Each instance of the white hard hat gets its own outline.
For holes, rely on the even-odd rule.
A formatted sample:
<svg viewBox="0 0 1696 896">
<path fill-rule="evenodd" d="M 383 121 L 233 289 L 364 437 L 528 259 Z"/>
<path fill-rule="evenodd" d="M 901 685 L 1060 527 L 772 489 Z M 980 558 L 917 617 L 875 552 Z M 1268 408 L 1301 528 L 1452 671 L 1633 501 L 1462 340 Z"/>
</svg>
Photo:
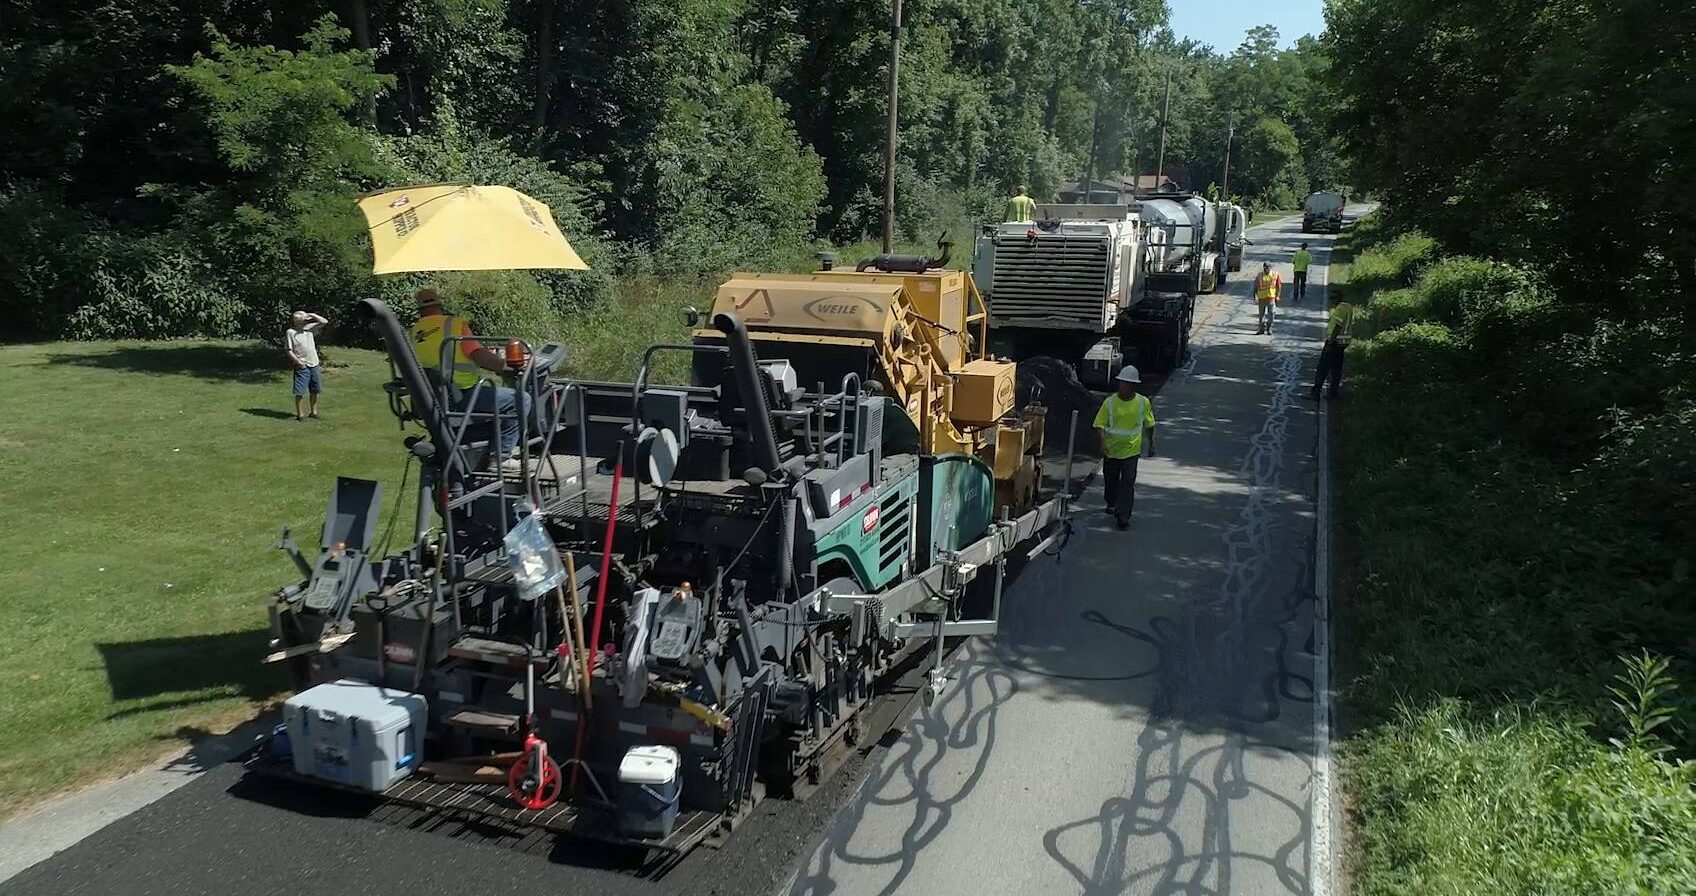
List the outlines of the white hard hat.
<svg viewBox="0 0 1696 896">
<path fill-rule="evenodd" d="M 1141 384 L 1140 373 L 1134 365 L 1127 365 L 1121 369 L 1116 378 L 1119 382 L 1137 383 Z"/>
</svg>

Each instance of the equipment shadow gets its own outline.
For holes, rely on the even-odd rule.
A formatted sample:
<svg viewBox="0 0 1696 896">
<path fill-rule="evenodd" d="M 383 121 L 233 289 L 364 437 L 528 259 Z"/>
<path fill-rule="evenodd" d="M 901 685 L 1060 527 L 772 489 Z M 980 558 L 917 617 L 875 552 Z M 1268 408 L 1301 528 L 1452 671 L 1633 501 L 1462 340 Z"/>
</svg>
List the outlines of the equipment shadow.
<svg viewBox="0 0 1696 896">
<path fill-rule="evenodd" d="M 170 637 L 124 642 L 95 643 L 104 665 L 112 698 L 115 702 L 148 701 L 116 711 L 107 717 L 113 719 L 234 697 L 259 702 L 282 693 L 286 684 L 278 671 L 255 661 L 267 651 L 269 634 L 265 628 L 218 634 Z"/>
</svg>

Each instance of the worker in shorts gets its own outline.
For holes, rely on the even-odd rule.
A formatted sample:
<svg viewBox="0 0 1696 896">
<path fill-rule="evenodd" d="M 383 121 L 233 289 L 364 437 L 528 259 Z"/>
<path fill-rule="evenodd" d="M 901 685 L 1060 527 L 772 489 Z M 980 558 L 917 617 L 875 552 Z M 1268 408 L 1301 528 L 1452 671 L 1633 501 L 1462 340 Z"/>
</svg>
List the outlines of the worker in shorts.
<svg viewBox="0 0 1696 896">
<path fill-rule="evenodd" d="M 316 344 L 316 333 L 329 322 L 322 315 L 297 309 L 291 316 L 290 325 L 285 334 L 285 350 L 294 366 L 292 386 L 295 420 L 302 421 L 303 399 L 307 402 L 308 416 L 315 419 L 319 417 L 318 410 L 319 397 L 322 389 L 321 376 L 321 363 Z"/>
<path fill-rule="evenodd" d="M 1260 273 L 1253 282 L 1253 294 L 1257 307 L 1257 328 L 1256 335 L 1270 335 L 1276 306 L 1280 296 L 1282 284 L 1280 275 L 1273 271 L 1270 262 L 1264 262 Z"/>
<path fill-rule="evenodd" d="M 1107 397 L 1096 414 L 1093 425 L 1100 434 L 1100 445 L 1103 456 L 1102 471 L 1106 512 L 1114 514 L 1118 530 L 1128 529 L 1133 509 L 1138 463 L 1146 440 L 1149 455 L 1153 455 L 1155 419 L 1151 400 L 1136 391 L 1141 381 L 1137 367 L 1126 365 L 1116 377 L 1116 393 Z"/>
<path fill-rule="evenodd" d="M 1292 304 L 1299 303 L 1305 296 L 1308 274 L 1312 261 L 1312 255 L 1308 248 L 1308 244 L 1304 241 L 1293 255 L 1291 260 L 1293 275 Z"/>
</svg>

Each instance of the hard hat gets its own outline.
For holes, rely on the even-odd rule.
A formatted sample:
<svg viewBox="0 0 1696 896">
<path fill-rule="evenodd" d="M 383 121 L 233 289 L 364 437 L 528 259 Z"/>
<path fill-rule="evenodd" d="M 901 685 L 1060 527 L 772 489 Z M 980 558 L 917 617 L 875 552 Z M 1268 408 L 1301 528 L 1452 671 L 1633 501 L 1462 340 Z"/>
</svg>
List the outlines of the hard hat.
<svg viewBox="0 0 1696 896">
<path fill-rule="evenodd" d="M 1116 378 L 1119 382 L 1137 383 L 1141 384 L 1140 373 L 1134 365 L 1127 365 L 1121 369 Z"/>
</svg>

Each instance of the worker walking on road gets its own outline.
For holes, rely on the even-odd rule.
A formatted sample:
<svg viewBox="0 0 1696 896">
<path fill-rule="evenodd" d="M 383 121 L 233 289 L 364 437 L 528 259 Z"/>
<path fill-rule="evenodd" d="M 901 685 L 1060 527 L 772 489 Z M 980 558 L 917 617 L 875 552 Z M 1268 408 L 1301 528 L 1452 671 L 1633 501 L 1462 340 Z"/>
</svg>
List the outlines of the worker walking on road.
<svg viewBox="0 0 1696 896">
<path fill-rule="evenodd" d="M 1253 282 L 1253 293 L 1257 308 L 1257 328 L 1256 335 L 1270 335 L 1276 306 L 1280 296 L 1282 284 L 1280 275 L 1273 271 L 1270 262 L 1264 262 L 1260 273 Z"/>
<path fill-rule="evenodd" d="M 1106 511 L 1114 515 L 1118 530 L 1127 530 L 1133 509 L 1138 465 L 1146 438 L 1149 455 L 1153 456 L 1155 420 L 1151 399 L 1136 392 L 1141 378 L 1136 367 L 1127 365 L 1118 373 L 1116 394 L 1106 397 L 1092 424 L 1099 432 L 1103 459 L 1102 470 Z"/>
<path fill-rule="evenodd" d="M 1312 260 L 1312 255 L 1309 251 L 1307 242 L 1303 242 L 1292 257 L 1293 283 L 1292 304 L 1298 303 L 1305 295 L 1308 273 Z"/>
<path fill-rule="evenodd" d="M 1315 399 L 1319 398 L 1322 385 L 1328 378 L 1329 382 L 1327 398 L 1336 398 L 1340 386 L 1346 350 L 1352 339 L 1352 332 L 1358 313 L 1353 305 L 1345 301 L 1339 303 L 1331 310 L 1326 328 L 1324 341 L 1318 361 L 1316 375 L 1310 395 Z"/>
<path fill-rule="evenodd" d="M 1035 213 L 1035 204 L 1028 194 L 1029 190 L 1028 186 L 1020 185 L 1016 191 L 1016 195 L 1009 199 L 1005 207 L 1004 222 L 1027 222 L 1034 221 Z"/>
</svg>

